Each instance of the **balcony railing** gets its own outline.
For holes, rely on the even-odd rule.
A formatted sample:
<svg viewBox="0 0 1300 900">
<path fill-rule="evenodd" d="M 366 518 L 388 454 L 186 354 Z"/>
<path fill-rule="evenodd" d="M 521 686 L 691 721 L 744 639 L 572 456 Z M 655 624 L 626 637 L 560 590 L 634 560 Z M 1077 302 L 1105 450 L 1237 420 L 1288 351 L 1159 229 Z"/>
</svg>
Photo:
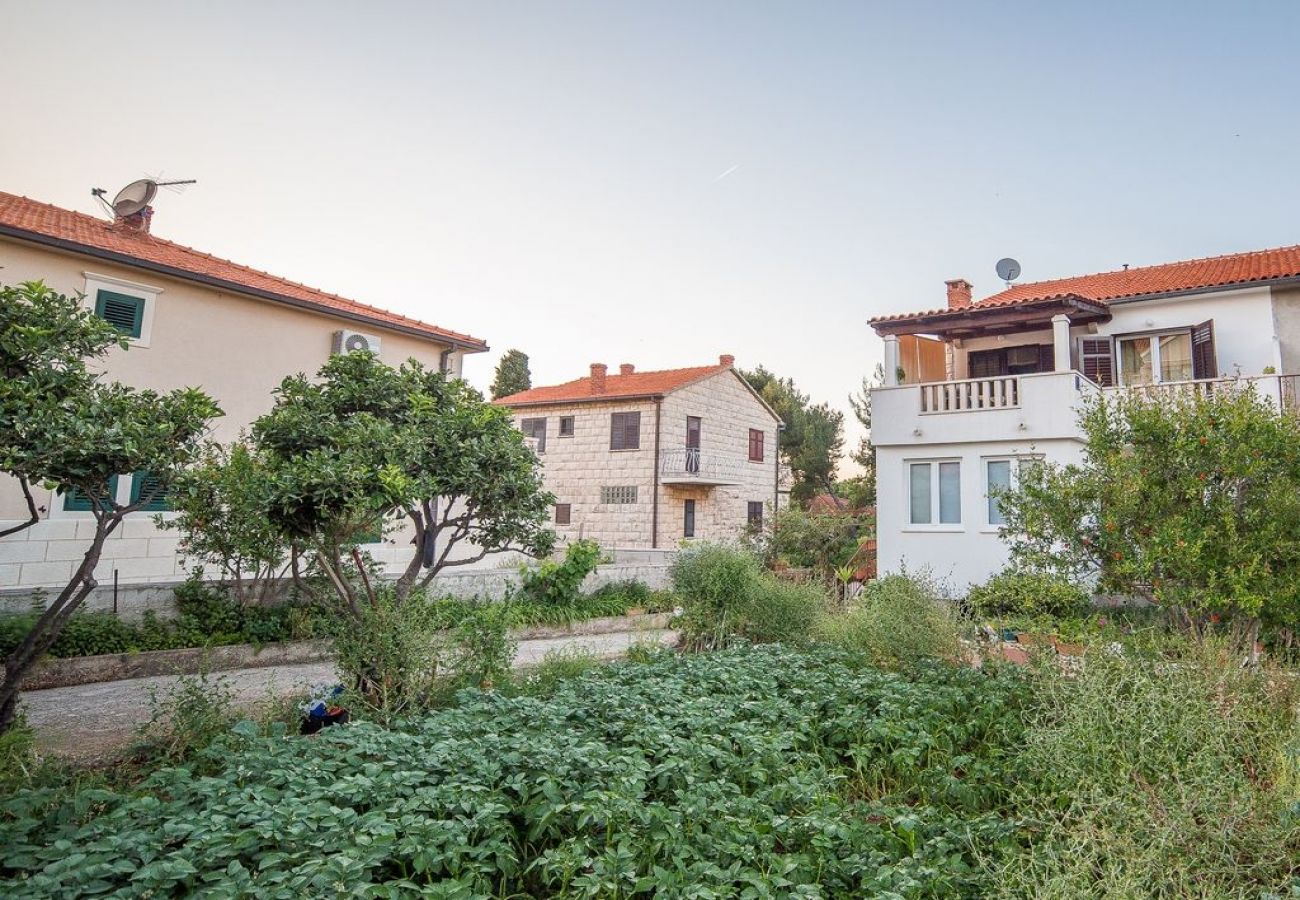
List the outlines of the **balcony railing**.
<svg viewBox="0 0 1300 900">
<path fill-rule="evenodd" d="M 675 448 L 661 451 L 659 465 L 660 479 L 663 484 L 684 484 L 717 485 L 742 483 L 749 463 L 738 454 L 728 454 L 693 448 Z"/>
<path fill-rule="evenodd" d="M 1018 376 L 1000 376 L 998 377 L 927 383 L 921 384 L 921 413 L 969 411 L 1018 407 L 1020 403 L 1020 389 Z"/>
</svg>

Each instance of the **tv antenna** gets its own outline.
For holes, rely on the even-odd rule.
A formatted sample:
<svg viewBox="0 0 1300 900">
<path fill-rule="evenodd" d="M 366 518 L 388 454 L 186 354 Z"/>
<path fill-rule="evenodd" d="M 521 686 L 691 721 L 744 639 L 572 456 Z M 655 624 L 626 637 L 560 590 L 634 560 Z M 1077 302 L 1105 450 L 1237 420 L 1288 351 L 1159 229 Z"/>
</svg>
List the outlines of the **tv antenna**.
<svg viewBox="0 0 1300 900">
<path fill-rule="evenodd" d="M 1012 258 L 1003 258 L 998 261 L 996 265 L 996 272 L 999 278 L 1003 280 L 1009 289 L 1012 283 L 1021 274 L 1021 267 L 1018 261 Z"/>
<path fill-rule="evenodd" d="M 195 179 L 163 181 L 147 178 L 132 182 L 118 192 L 111 202 L 105 199 L 106 190 L 98 188 L 92 189 L 92 193 L 113 217 L 123 219 L 140 214 L 153 200 L 159 187 L 168 187 L 173 189 L 177 186 L 196 183 Z"/>
</svg>

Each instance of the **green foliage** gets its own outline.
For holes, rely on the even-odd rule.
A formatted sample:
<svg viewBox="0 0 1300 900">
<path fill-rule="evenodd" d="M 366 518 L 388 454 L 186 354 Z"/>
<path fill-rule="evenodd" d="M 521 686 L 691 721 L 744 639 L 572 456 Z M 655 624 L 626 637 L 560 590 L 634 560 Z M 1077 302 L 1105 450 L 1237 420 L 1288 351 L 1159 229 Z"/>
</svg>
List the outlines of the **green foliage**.
<svg viewBox="0 0 1300 900">
<path fill-rule="evenodd" d="M 504 686 L 505 693 L 510 696 L 549 697 L 568 681 L 603 667 L 606 663 L 593 654 L 579 649 L 568 648 L 549 651 L 541 662 L 518 673 Z"/>
<path fill-rule="evenodd" d="M 798 642 L 806 638 L 814 622 L 826 604 L 826 595 L 815 585 L 784 583 L 763 570 L 754 556 L 736 548 L 713 544 L 701 544 L 680 552 L 674 561 L 672 572 L 674 588 L 684 611 L 679 624 L 684 647 L 696 650 L 724 647 L 736 638 L 762 642 L 773 641 Z"/>
<path fill-rule="evenodd" d="M 138 792 L 93 791 L 52 808 L 38 793 L 21 792 L 0 801 L 0 892 L 13 898 L 107 894 L 261 896 L 622 897 L 976 897 L 993 887 L 979 862 L 1009 851 L 1016 819 L 1003 813 L 1010 751 L 1017 741 L 1021 684 L 1012 674 L 933 669 L 909 680 L 856 668 L 844 654 L 765 647 L 602 667 L 560 682 L 546 699 L 465 692 L 458 706 L 387 731 L 367 723 L 326 730 L 312 740 L 251 737 L 220 742 L 203 757 L 216 766 L 200 779 L 188 768 L 163 769 Z"/>
<path fill-rule="evenodd" d="M 874 518 L 865 515 L 839 514 L 812 514 L 797 506 L 791 506 L 779 511 L 773 518 L 766 535 L 765 557 L 773 562 L 780 561 L 797 568 L 810 568 L 824 580 L 830 582 L 836 569 L 853 561 L 858 554 L 862 542 L 875 534 Z"/>
<path fill-rule="evenodd" d="M 0 794 L 5 794 L 31 783 L 34 773 L 41 767 L 35 752 L 35 735 L 29 725 L 20 717 L 13 727 L 0 734 Z"/>
<path fill-rule="evenodd" d="M 1018 489 L 1003 498 L 1008 538 L 1016 558 L 1030 568 L 1052 568 L 1070 577 L 1100 573 L 1102 589 L 1147 595 L 1163 605 L 1186 610 L 1194 618 L 1219 613 L 1294 631 L 1300 623 L 1300 419 L 1265 402 L 1244 384 L 1219 388 L 1212 394 L 1150 400 L 1134 395 L 1097 400 L 1082 413 L 1081 423 L 1087 442 L 1082 465 L 1037 465 L 1023 473 Z"/>
<path fill-rule="evenodd" d="M 872 419 L 871 390 L 884 384 L 883 365 L 878 363 L 870 378 L 863 377 L 858 393 L 850 395 L 849 401 L 855 417 L 866 432 L 850 457 L 862 468 L 864 474 L 856 479 L 851 479 L 851 495 L 854 507 L 874 506 L 876 501 L 876 474 L 875 449 L 871 441 Z"/>
<path fill-rule="evenodd" d="M 795 480 L 791 488 L 791 500 L 805 502 L 818 492 L 833 490 L 835 469 L 843 446 L 843 414 L 824 403 L 813 405 L 808 395 L 798 390 L 790 378 L 780 378 L 760 365 L 753 371 L 739 373 L 780 417 L 786 427 L 781 434 L 781 458 L 791 469 Z"/>
<path fill-rule="evenodd" d="M 1240 668 L 1234 655 L 1212 644 L 1203 649 L 1184 645 L 1178 658 L 1089 653 L 1080 672 L 1066 676 L 1047 668 L 1035 674 L 1035 699 L 1019 764 L 1023 774 L 1013 802 L 1036 825 L 1024 852 L 1006 860 L 996 880 L 1002 896 L 1043 898 L 1176 897 L 1252 898 L 1283 895 L 1296 887 L 1296 861 L 1300 859 L 1300 687 L 1292 674 Z"/>
<path fill-rule="evenodd" d="M 950 605 L 940 597 L 937 587 L 927 578 L 899 574 L 868 582 L 851 607 L 844 611 L 825 617 L 818 622 L 814 636 L 821 641 L 865 653 L 875 666 L 888 670 L 907 670 L 927 661 L 959 659 L 961 651 L 958 623 Z"/>
<path fill-rule="evenodd" d="M 474 607 L 473 614 L 460 623 L 453 636 L 454 641 L 447 665 L 456 683 L 487 689 L 504 680 L 510 673 L 517 646 L 507 635 L 509 624 L 509 611 L 503 604 L 482 604 Z"/>
<path fill-rule="evenodd" d="M 571 606 L 580 595 L 582 583 L 596 568 L 602 557 L 599 545 L 593 540 L 578 540 L 567 546 L 563 561 L 544 560 L 535 567 L 523 566 L 520 570 L 520 584 L 515 594 L 522 600 L 559 607 Z"/>
<path fill-rule="evenodd" d="M 1028 617 L 1067 617 L 1079 614 L 1088 607 L 1089 601 L 1087 593 L 1077 585 L 1057 575 L 1009 570 L 993 576 L 985 583 L 971 588 L 967 597 L 967 604 L 971 614 L 981 617 L 1003 617 L 1007 616 Z"/>
<path fill-rule="evenodd" d="M 492 399 L 496 399 L 526 390 L 531 387 L 531 377 L 528 355 L 517 349 L 510 349 L 502 356 L 497 366 L 490 390 Z"/>
<path fill-rule="evenodd" d="M 394 370 L 367 352 L 334 355 L 313 379 L 300 374 L 282 381 L 273 410 L 252 424 L 253 443 L 268 469 L 270 522 L 291 542 L 300 543 L 333 586 L 341 613 L 357 618 L 360 592 L 373 603 L 369 582 L 356 585 L 349 570 L 358 560 L 352 549 L 378 520 L 393 516 L 406 518 L 415 530 L 415 553 L 394 588 L 399 603 L 418 585 L 427 585 L 444 566 L 475 562 L 491 552 L 513 549 L 540 556 L 550 551 L 555 535 L 545 526 L 553 498 L 542 489 L 537 460 L 505 411 L 488 403 L 466 383 L 429 370 L 413 359 Z M 470 542 L 477 552 L 452 562 L 452 549 Z"/>
<path fill-rule="evenodd" d="M 234 708 L 235 694 L 229 677 L 201 673 L 193 676 L 179 675 L 166 691 L 151 686 L 149 693 L 150 719 L 139 728 L 135 752 L 138 757 L 161 763 L 176 764 L 191 758 L 230 730 L 236 719 Z"/>
<path fill-rule="evenodd" d="M 157 517 L 160 526 L 180 531 L 179 552 L 186 558 L 214 570 L 240 603 L 264 603 L 275 589 L 277 580 L 284 576 L 289 549 L 281 533 L 274 527 L 269 514 L 272 484 L 266 462 L 243 442 L 228 446 L 214 445 L 176 478 L 168 495 L 173 515 Z"/>
</svg>

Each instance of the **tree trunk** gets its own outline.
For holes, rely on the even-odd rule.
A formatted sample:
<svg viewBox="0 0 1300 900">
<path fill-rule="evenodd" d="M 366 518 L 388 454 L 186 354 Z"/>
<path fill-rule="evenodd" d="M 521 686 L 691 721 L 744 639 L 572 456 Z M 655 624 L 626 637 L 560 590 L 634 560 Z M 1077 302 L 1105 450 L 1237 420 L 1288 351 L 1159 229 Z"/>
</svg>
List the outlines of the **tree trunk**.
<svg viewBox="0 0 1300 900">
<path fill-rule="evenodd" d="M 4 680 L 0 687 L 0 734 L 7 732 L 16 722 L 22 683 L 34 665 L 51 647 L 62 631 L 67 621 L 99 583 L 94 579 L 94 571 L 99 562 L 105 540 L 120 521 L 120 516 L 98 519 L 95 537 L 69 582 L 42 614 L 26 637 L 4 660 Z"/>
</svg>

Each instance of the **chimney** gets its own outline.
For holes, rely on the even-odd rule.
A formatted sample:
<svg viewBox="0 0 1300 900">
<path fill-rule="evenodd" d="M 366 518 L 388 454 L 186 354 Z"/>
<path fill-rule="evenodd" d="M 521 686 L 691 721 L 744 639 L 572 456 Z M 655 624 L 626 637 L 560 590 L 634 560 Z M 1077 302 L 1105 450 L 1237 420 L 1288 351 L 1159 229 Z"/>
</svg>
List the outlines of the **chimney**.
<svg viewBox="0 0 1300 900">
<path fill-rule="evenodd" d="M 971 305 L 973 285 L 965 279 L 956 279 L 945 282 L 947 289 L 947 303 L 949 309 L 965 308 Z"/>
<path fill-rule="evenodd" d="M 150 231 L 150 224 L 154 209 L 150 206 L 145 206 L 139 211 L 128 216 L 117 216 L 115 222 L 122 230 L 147 235 Z"/>
<path fill-rule="evenodd" d="M 602 363 L 593 363 L 590 367 L 590 392 L 593 394 L 601 394 L 605 393 L 606 387 L 606 378 L 607 366 Z"/>
<path fill-rule="evenodd" d="M 722 354 L 719 358 L 719 365 L 728 368 L 734 366 L 735 358 L 732 354 Z"/>
<path fill-rule="evenodd" d="M 620 364 L 620 375 L 626 376 L 634 373 L 635 369 L 634 365 L 629 363 Z"/>
</svg>

